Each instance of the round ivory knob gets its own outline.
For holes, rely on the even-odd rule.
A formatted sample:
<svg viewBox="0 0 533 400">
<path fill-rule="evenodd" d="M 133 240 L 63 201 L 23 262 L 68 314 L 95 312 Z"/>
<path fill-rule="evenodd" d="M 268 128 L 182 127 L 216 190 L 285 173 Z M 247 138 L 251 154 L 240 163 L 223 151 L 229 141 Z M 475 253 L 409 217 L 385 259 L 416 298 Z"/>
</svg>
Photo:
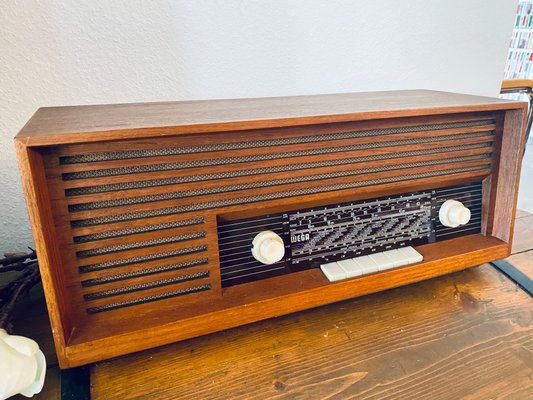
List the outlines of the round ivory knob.
<svg viewBox="0 0 533 400">
<path fill-rule="evenodd" d="M 471 211 L 460 202 L 455 200 L 447 200 L 441 205 L 439 212 L 439 219 L 441 223 L 445 226 L 454 228 L 469 223 L 471 216 Z"/>
<path fill-rule="evenodd" d="M 282 260 L 285 252 L 284 244 L 282 238 L 274 232 L 270 231 L 262 231 L 253 238 L 252 245 L 252 254 L 256 260 L 264 264 L 272 264 Z"/>
</svg>

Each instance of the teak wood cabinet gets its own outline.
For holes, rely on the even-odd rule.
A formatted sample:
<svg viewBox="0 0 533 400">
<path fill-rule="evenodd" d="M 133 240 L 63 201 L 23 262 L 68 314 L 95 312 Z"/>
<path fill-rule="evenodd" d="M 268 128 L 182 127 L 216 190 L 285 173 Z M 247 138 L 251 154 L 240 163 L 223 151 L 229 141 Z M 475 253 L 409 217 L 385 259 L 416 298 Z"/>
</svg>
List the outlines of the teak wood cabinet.
<svg viewBox="0 0 533 400">
<path fill-rule="evenodd" d="M 422 90 L 269 98 L 40 108 L 15 138 L 20 168 L 60 366 L 72 367 L 413 282 L 506 257 L 510 252 L 527 103 L 456 94 Z M 424 257 L 424 262 L 352 279 L 329 283 L 318 267 L 230 286 L 222 285 L 217 230 L 219 222 L 475 182 L 482 186 L 480 232 L 415 247 Z"/>
</svg>

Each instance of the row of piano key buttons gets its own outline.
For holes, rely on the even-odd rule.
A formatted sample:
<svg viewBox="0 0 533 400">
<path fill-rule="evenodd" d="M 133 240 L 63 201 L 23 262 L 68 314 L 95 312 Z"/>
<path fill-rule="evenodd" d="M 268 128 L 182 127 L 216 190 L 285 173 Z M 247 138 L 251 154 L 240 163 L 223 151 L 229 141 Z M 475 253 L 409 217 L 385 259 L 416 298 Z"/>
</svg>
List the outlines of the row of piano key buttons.
<svg viewBox="0 0 533 400">
<path fill-rule="evenodd" d="M 346 259 L 319 266 L 324 274 L 331 282 L 360 276 L 369 274 L 423 261 L 423 256 L 411 246 L 402 248 L 373 254 L 350 259 Z"/>
</svg>

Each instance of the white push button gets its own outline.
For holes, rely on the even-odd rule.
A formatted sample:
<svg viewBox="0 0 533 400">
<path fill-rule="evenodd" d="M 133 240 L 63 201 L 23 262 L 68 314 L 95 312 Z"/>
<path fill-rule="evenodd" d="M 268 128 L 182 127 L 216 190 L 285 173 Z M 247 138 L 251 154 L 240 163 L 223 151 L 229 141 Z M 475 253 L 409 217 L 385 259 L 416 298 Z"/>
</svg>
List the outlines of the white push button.
<svg viewBox="0 0 533 400">
<path fill-rule="evenodd" d="M 364 273 L 359 265 L 359 264 L 352 259 L 344 259 L 346 260 L 341 260 L 337 262 L 346 273 L 348 279 L 349 278 L 356 277 L 361 275 Z"/>
<path fill-rule="evenodd" d="M 406 247 L 402 248 L 376 253 L 370 255 L 357 257 L 352 259 L 346 259 L 322 265 L 320 267 L 322 271 L 330 282 L 371 274 L 376 272 L 385 271 L 392 268 L 417 263 L 423 261 L 423 256 L 412 247 Z"/>
<path fill-rule="evenodd" d="M 401 251 L 408 259 L 409 264 L 411 264 L 423 261 L 423 256 L 414 249 L 413 247 L 409 246 L 410 247 L 401 248 L 397 250 Z"/>
<path fill-rule="evenodd" d="M 379 253 L 371 254 L 369 257 L 373 259 L 376 263 L 378 265 L 378 269 L 379 271 L 383 271 L 394 267 L 394 262 L 385 252 L 381 252 Z"/>
<path fill-rule="evenodd" d="M 284 258 L 285 249 L 283 241 L 281 237 L 273 231 L 262 231 L 253 238 L 252 245 L 252 254 L 255 259 L 264 264 L 272 264 L 280 261 Z"/>
<path fill-rule="evenodd" d="M 378 265 L 373 259 L 368 256 L 363 256 L 352 259 L 360 265 L 363 276 L 364 275 L 376 272 L 378 271 Z"/>
<path fill-rule="evenodd" d="M 409 260 L 407 256 L 405 255 L 397 249 L 393 249 L 395 250 L 390 250 L 383 253 L 387 256 L 393 261 L 394 265 L 394 267 L 404 266 L 409 264 Z"/>
<path fill-rule="evenodd" d="M 463 225 L 467 224 L 470 220 L 471 216 L 471 211 L 460 202 L 455 200 L 446 200 L 441 206 L 439 210 L 439 219 L 442 225 L 454 228 Z"/>
<path fill-rule="evenodd" d="M 328 279 L 331 282 L 342 280 L 347 278 L 347 274 L 346 273 L 337 262 L 331 262 L 333 263 L 324 264 L 320 266 L 321 269 L 324 274 Z"/>
</svg>

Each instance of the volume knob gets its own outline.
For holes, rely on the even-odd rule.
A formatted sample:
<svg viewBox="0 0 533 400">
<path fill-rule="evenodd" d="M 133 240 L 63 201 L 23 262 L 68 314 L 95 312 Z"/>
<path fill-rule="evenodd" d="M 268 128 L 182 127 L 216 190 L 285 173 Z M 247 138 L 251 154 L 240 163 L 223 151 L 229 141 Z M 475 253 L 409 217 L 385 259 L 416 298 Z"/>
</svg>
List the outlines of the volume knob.
<svg viewBox="0 0 533 400">
<path fill-rule="evenodd" d="M 463 225 L 467 224 L 470 220 L 471 216 L 471 211 L 460 202 L 456 200 L 446 200 L 441 206 L 439 210 L 439 219 L 442 225 L 454 228 Z"/>
<path fill-rule="evenodd" d="M 285 249 L 283 240 L 279 235 L 272 231 L 262 231 L 253 238 L 252 245 L 252 256 L 258 261 L 264 264 L 272 264 L 280 261 L 284 258 Z"/>
</svg>

